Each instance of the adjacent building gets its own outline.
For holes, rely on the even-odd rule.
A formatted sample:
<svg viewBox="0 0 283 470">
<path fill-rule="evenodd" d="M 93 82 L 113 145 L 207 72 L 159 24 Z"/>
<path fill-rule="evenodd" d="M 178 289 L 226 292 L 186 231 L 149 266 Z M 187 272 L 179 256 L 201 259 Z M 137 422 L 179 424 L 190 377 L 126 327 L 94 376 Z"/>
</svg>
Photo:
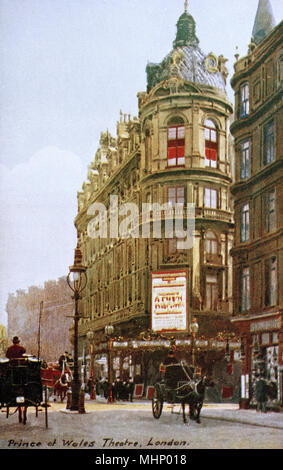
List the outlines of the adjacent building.
<svg viewBox="0 0 283 470">
<path fill-rule="evenodd" d="M 212 371 L 227 369 L 219 367 L 219 361 L 235 359 L 233 352 L 239 349 L 230 321 L 233 309 L 232 296 L 232 260 L 230 252 L 233 246 L 234 223 L 230 187 L 232 180 L 232 149 L 229 131 L 233 108 L 227 97 L 225 88 L 227 77 L 226 59 L 211 52 L 205 55 L 200 48 L 196 32 L 196 24 L 186 7 L 177 24 L 177 32 L 172 49 L 160 64 L 147 64 L 147 90 L 138 94 L 138 118 L 121 113 L 115 138 L 107 131 L 101 133 L 100 145 L 89 167 L 88 178 L 78 195 L 78 212 L 75 222 L 88 280 L 80 305 L 82 316 L 79 327 L 80 355 L 88 354 L 90 337 L 96 359 L 101 359 L 107 350 L 105 327 L 114 326 L 112 343 L 114 375 L 137 376 L 142 382 L 153 383 L 158 376 L 158 366 L 170 347 L 176 348 L 177 357 L 195 361 L 201 367 Z M 175 232 L 178 220 L 184 230 L 189 229 L 192 211 L 195 226 L 189 231 L 193 241 L 189 247 L 180 247 L 181 236 Z M 231 365 L 227 374 L 228 378 L 219 393 L 231 398 L 237 391 Z M 144 208 L 149 205 L 153 210 L 144 217 Z M 159 231 L 153 233 L 154 223 L 159 224 Z M 198 325 L 195 337 L 193 325 Z"/>
<path fill-rule="evenodd" d="M 0 324 L 0 358 L 5 357 L 8 345 L 7 336 L 6 326 Z"/>
<path fill-rule="evenodd" d="M 72 350 L 72 343 L 73 313 L 74 307 L 69 288 L 65 277 L 61 277 L 56 281 L 50 280 L 45 282 L 43 287 L 39 286 L 30 286 L 27 290 L 19 289 L 14 293 L 9 295 L 6 307 L 8 322 L 8 334 L 9 344 L 12 340 L 13 336 L 19 336 L 22 345 L 26 348 L 26 352 L 36 356 L 40 355 L 41 359 L 50 362 L 57 362 L 62 353 Z"/>
<path fill-rule="evenodd" d="M 283 26 L 282 22 L 276 26 L 269 1 L 260 0 L 247 56 L 236 60 L 235 73 L 231 81 L 235 94 L 235 120 L 230 128 L 235 140 L 235 181 L 232 187 L 235 209 L 235 240 L 232 252 L 233 260 L 234 323 L 239 327 L 242 341 L 243 364 L 241 397 L 243 406 L 252 406 L 255 402 L 255 380 L 262 373 L 273 387 L 274 391 L 272 403 L 282 402 L 283 365 L 283 190 L 282 129 L 283 125 L 282 104 L 283 62 L 282 34 Z"/>
</svg>

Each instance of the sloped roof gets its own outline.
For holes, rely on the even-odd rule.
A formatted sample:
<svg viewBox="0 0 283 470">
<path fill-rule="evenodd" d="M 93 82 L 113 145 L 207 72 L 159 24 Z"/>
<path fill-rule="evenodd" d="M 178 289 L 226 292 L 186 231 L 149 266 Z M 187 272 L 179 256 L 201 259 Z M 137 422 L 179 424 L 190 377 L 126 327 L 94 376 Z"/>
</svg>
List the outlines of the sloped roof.
<svg viewBox="0 0 283 470">
<path fill-rule="evenodd" d="M 259 44 L 272 30 L 276 25 L 273 13 L 271 4 L 269 0 L 259 0 L 259 2 L 255 20 L 253 28 L 252 35 L 256 44 Z"/>
</svg>

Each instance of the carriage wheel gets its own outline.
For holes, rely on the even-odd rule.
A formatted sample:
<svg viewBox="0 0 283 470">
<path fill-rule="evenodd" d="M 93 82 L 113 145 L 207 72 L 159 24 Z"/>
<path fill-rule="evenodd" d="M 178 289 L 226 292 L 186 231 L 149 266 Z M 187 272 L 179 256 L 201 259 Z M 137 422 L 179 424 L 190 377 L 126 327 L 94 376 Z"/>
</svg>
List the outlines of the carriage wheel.
<svg viewBox="0 0 283 470">
<path fill-rule="evenodd" d="M 159 389 L 155 387 L 153 396 L 152 401 L 152 409 L 153 415 L 155 419 L 159 419 L 162 413 L 163 405 L 163 399 L 161 398 L 161 394 Z"/>
</svg>

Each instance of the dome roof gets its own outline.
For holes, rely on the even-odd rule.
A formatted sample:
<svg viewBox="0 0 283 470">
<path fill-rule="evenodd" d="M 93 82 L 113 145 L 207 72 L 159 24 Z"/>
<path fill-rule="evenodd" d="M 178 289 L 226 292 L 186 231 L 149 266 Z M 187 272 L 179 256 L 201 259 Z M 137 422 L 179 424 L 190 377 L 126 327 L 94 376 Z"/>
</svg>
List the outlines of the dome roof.
<svg viewBox="0 0 283 470">
<path fill-rule="evenodd" d="M 199 41 L 196 35 L 196 24 L 194 18 L 185 11 L 180 17 L 177 23 L 177 31 L 176 38 L 174 42 L 174 48 L 183 46 L 189 43 L 192 44 L 197 44 Z"/>
<path fill-rule="evenodd" d="M 185 11 L 180 17 L 177 23 L 177 32 L 175 41 L 173 43 L 173 50 L 166 56 L 162 62 L 158 64 L 154 63 L 149 63 L 146 68 L 147 78 L 147 90 L 148 92 L 159 83 L 173 76 L 178 77 L 183 80 L 189 81 L 201 85 L 211 86 L 219 89 L 225 92 L 227 70 L 225 66 L 226 59 L 221 56 L 218 58 L 212 53 L 206 56 L 199 47 L 199 41 L 196 35 L 196 26 L 195 21 L 192 16 Z"/>
</svg>

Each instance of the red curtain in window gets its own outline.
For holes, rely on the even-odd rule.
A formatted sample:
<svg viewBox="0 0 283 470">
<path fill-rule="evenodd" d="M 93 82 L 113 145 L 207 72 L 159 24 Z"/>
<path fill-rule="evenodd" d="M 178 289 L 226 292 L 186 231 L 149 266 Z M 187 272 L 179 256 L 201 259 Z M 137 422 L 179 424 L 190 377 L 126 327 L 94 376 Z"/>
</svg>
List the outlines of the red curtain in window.
<svg viewBox="0 0 283 470">
<path fill-rule="evenodd" d="M 214 129 L 207 127 L 205 129 L 205 151 L 206 159 L 210 161 L 216 162 L 217 158 L 218 143 L 217 141 L 218 139 L 217 132 L 216 128 Z"/>
<path fill-rule="evenodd" d="M 173 166 L 184 165 L 185 146 L 184 131 L 184 126 L 173 126 L 168 128 L 168 165 Z"/>
<path fill-rule="evenodd" d="M 217 148 L 209 148 L 209 146 L 206 146 L 205 153 L 207 160 L 211 160 L 216 162 L 217 158 Z"/>
</svg>

